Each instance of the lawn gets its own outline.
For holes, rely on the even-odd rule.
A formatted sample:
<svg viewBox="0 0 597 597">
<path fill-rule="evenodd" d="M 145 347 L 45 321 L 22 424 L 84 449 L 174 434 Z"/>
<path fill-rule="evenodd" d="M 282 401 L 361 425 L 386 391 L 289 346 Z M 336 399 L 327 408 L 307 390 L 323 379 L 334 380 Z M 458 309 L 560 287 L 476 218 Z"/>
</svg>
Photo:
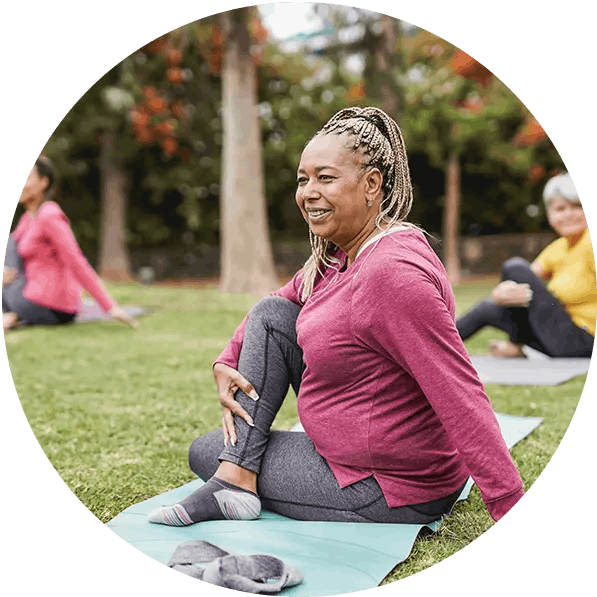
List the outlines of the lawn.
<svg viewBox="0 0 597 597">
<path fill-rule="evenodd" d="M 141 327 L 135 332 L 115 322 L 95 323 L 58 328 L 42 327 L 17 330 L 6 335 L 6 346 L 13 378 L 25 413 L 40 444 L 58 473 L 80 500 L 104 523 L 129 506 L 194 479 L 186 460 L 188 446 L 195 437 L 220 425 L 220 410 L 211 374 L 211 365 L 254 300 L 248 296 L 220 296 L 215 287 L 113 286 L 109 289 L 120 304 L 135 304 L 153 309 L 153 315 L 143 318 Z M 547 464 L 566 431 L 581 394 L 586 377 L 580 377 L 554 388 L 487 386 L 487 392 L 496 411 L 515 415 L 544 417 L 544 424 L 511 451 L 527 490 Z M 417 540 L 411 558 L 396 567 L 384 582 L 400 579 L 427 568 L 463 548 L 493 524 L 475 487 L 466 503 L 459 503 L 437 533 Z M 459 313 L 466 309 L 491 288 L 490 283 L 461 285 L 456 291 Z M 297 421 L 294 395 L 290 395 L 277 418 L 275 428 L 288 428 Z M 499 332 L 486 330 L 466 344 L 469 352 L 484 353 L 489 339 L 504 337 Z"/>
</svg>

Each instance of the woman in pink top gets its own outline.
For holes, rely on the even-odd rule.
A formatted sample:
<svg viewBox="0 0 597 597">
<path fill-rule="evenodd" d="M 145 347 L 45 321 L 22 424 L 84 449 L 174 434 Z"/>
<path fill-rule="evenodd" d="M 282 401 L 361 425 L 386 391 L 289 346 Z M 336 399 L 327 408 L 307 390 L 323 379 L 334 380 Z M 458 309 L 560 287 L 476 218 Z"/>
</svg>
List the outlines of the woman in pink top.
<svg viewBox="0 0 597 597">
<path fill-rule="evenodd" d="M 26 208 L 8 243 L 3 274 L 2 307 L 4 331 L 19 324 L 58 324 L 73 321 L 79 309 L 81 287 L 85 288 L 106 312 L 123 323 L 135 327 L 136 323 L 125 311 L 114 302 L 80 250 L 69 226 L 68 220 L 58 205 L 51 201 L 46 201 L 55 180 L 54 169 L 48 157 L 40 156 L 33 167 L 18 201 Z"/>
<path fill-rule="evenodd" d="M 213 519 L 251 519 L 259 516 L 261 507 L 297 519 L 393 523 L 427 523 L 449 513 L 470 474 L 477 484 L 491 516 L 499 520 L 523 495 L 522 481 L 503 440 L 490 403 L 456 329 L 454 297 L 443 266 L 420 231 L 406 222 L 413 198 L 405 147 L 399 128 L 384 112 L 374 108 L 349 108 L 337 113 L 307 145 L 299 163 L 296 201 L 309 227 L 313 253 L 301 271 L 283 288 L 254 306 L 213 366 L 221 404 L 223 428 L 194 440 L 189 453 L 190 467 L 207 482 L 182 502 L 150 512 L 150 522 L 180 526 Z M 271 431 L 270 426 L 291 385 L 297 394 L 299 417 L 306 433 Z"/>
</svg>

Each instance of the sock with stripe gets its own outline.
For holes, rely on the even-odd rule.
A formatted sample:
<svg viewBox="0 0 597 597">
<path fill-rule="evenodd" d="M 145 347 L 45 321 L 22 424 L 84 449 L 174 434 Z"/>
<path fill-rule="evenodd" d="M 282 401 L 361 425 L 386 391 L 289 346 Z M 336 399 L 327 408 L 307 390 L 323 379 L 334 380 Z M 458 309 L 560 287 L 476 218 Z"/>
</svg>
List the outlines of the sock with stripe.
<svg viewBox="0 0 597 597">
<path fill-rule="evenodd" d="M 253 520 L 259 517 L 261 509 L 261 503 L 259 497 L 254 493 L 217 478 L 213 477 L 202 486 L 182 501 L 172 506 L 165 506 L 154 510 L 148 514 L 149 521 L 153 523 L 175 526 L 187 526 L 201 521 L 230 519 L 231 520 Z"/>
</svg>

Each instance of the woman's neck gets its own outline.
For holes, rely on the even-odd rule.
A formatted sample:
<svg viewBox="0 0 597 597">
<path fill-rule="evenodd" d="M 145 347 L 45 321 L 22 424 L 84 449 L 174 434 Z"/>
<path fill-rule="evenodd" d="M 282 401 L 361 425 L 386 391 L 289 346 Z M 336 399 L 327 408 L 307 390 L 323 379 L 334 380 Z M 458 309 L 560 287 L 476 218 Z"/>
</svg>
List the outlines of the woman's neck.
<svg viewBox="0 0 597 597">
<path fill-rule="evenodd" d="M 384 222 L 381 229 L 376 227 L 373 234 L 370 235 L 365 241 L 361 243 L 354 257 L 350 263 L 347 259 L 347 265 L 350 265 L 360 254 L 364 249 L 374 242 L 380 237 L 395 231 L 407 228 L 403 224 L 397 223 L 390 225 Z"/>
<path fill-rule="evenodd" d="M 568 244 L 570 248 L 574 247 L 581 239 L 585 233 L 586 229 L 579 232 L 565 237 L 567 238 Z"/>
<path fill-rule="evenodd" d="M 354 261 L 360 250 L 364 245 L 386 229 L 382 230 L 375 225 L 370 231 L 364 231 L 364 233 L 358 241 L 351 246 L 350 249 L 346 250 L 343 249 L 347 256 L 347 267 L 351 265 Z M 384 227 L 387 227 L 387 224 L 384 224 Z"/>
<path fill-rule="evenodd" d="M 44 201 L 43 195 L 41 198 L 35 198 L 25 204 L 25 211 L 30 217 L 34 217 L 36 215 Z"/>
</svg>

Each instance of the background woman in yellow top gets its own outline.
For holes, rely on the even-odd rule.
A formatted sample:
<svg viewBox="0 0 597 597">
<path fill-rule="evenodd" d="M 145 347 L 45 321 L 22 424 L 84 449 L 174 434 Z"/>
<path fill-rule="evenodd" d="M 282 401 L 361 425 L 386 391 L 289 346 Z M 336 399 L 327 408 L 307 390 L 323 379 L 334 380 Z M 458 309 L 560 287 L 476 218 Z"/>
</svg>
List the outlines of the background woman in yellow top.
<svg viewBox="0 0 597 597">
<path fill-rule="evenodd" d="M 492 292 L 490 297 L 482 301 L 457 321 L 457 327 L 463 341 L 487 325 L 501 329 L 510 336 L 510 341 L 501 340 L 490 343 L 490 352 L 497 357 L 525 357 L 521 346 L 526 345 L 553 357 L 591 357 L 596 327 L 597 297 L 595 263 L 586 218 L 572 179 L 567 173 L 550 178 L 543 193 L 549 224 L 560 237 L 552 243 L 530 264 L 522 258 L 516 257 L 506 261 L 502 268 L 502 281 Z"/>
</svg>

